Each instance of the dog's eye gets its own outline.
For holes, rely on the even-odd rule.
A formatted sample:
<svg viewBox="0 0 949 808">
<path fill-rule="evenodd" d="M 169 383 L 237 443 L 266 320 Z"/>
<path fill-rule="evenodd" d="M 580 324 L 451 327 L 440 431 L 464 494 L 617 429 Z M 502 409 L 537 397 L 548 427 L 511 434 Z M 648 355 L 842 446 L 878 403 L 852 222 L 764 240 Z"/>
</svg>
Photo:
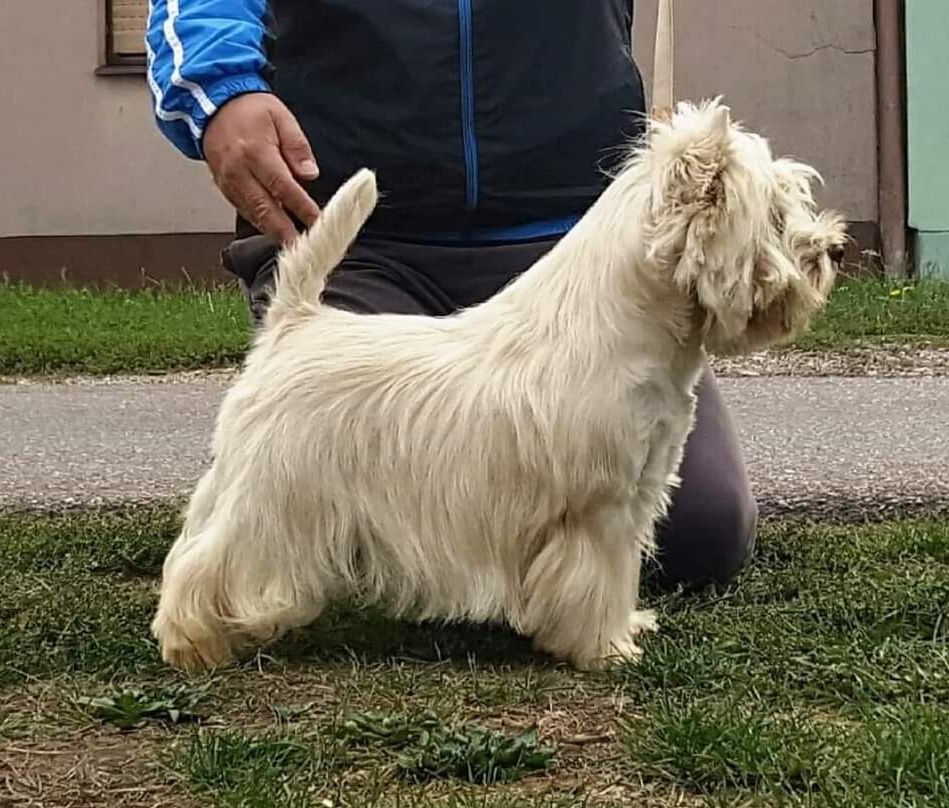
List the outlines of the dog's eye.
<svg viewBox="0 0 949 808">
<path fill-rule="evenodd" d="M 838 266 L 842 265 L 845 254 L 845 249 L 843 245 L 832 245 L 827 252 L 829 258 L 832 263 Z"/>
</svg>

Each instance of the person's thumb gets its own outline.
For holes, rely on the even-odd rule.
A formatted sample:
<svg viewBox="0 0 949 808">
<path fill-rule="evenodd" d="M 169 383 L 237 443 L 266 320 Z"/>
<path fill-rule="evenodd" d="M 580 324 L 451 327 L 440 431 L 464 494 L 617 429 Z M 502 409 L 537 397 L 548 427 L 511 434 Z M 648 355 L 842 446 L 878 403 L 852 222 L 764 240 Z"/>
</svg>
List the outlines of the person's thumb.
<svg viewBox="0 0 949 808">
<path fill-rule="evenodd" d="M 319 169 L 310 145 L 298 122 L 289 110 L 284 107 L 275 114 L 274 119 L 279 139 L 281 153 L 295 175 L 304 180 L 315 180 L 319 174 Z"/>
</svg>

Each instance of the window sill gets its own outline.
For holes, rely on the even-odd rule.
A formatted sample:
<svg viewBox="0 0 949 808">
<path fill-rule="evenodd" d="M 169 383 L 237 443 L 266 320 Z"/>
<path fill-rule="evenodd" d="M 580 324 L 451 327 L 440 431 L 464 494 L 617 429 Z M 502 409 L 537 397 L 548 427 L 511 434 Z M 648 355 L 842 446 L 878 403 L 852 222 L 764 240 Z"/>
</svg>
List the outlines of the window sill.
<svg viewBox="0 0 949 808">
<path fill-rule="evenodd" d="M 146 66 L 143 62 L 142 64 L 125 64 L 103 65 L 96 68 L 94 72 L 96 76 L 101 77 L 128 76 L 146 76 Z"/>
</svg>

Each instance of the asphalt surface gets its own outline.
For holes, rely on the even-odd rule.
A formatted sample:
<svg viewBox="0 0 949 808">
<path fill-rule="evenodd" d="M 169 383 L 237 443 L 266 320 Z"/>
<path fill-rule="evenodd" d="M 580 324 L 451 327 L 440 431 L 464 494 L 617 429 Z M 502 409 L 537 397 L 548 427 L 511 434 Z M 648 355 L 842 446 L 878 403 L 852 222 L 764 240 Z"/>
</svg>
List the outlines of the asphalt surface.
<svg viewBox="0 0 949 808">
<path fill-rule="evenodd" d="M 762 512 L 848 520 L 949 511 L 949 376 L 926 378 L 755 377 L 721 379 L 724 393 L 732 408 Z M 208 462 L 208 447 L 214 416 L 227 379 L 213 376 L 172 381 L 102 380 L 59 384 L 32 382 L 0 385 L 0 510 L 11 510 L 146 502 L 186 496 Z"/>
</svg>

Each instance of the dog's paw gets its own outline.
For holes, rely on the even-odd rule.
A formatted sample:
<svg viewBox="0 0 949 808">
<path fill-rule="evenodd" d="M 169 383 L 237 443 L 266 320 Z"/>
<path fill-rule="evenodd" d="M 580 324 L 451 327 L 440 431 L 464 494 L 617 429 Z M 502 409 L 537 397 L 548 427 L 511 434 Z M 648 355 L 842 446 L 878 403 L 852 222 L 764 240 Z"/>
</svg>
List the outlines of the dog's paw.
<svg viewBox="0 0 949 808">
<path fill-rule="evenodd" d="M 545 653 L 582 671 L 598 671 L 638 662 L 644 653 L 636 640 L 644 634 L 658 630 L 658 623 L 656 613 L 650 610 L 633 610 L 629 614 L 624 627 L 613 637 L 594 646 L 588 643 L 580 645 L 568 645 L 556 642 L 556 637 L 534 638 L 534 651 Z"/>
<path fill-rule="evenodd" d="M 597 672 L 637 662 L 643 654 L 643 650 L 634 640 L 635 634 L 631 629 L 598 648 L 585 647 L 581 649 L 561 649 L 553 650 L 535 641 L 534 645 L 535 651 L 545 653 L 560 661 L 565 662 L 580 671 Z"/>
<path fill-rule="evenodd" d="M 610 652 L 604 659 L 604 668 L 617 667 L 627 664 L 636 664 L 642 657 L 644 652 L 641 646 L 635 643 L 631 635 L 622 640 L 613 643 L 611 647 Z"/>
<path fill-rule="evenodd" d="M 650 610 L 634 610 L 629 615 L 626 631 L 620 636 L 613 639 L 601 653 L 587 660 L 578 660 L 577 667 L 586 670 L 601 670 L 624 665 L 637 663 L 643 655 L 644 651 L 637 643 L 635 639 L 648 632 L 654 632 L 658 630 L 658 623 L 656 613 Z"/>
<path fill-rule="evenodd" d="M 607 647 L 594 654 L 573 657 L 568 661 L 578 670 L 588 672 L 598 672 L 638 662 L 643 654 L 643 649 L 634 642 L 631 635 L 616 639 Z"/>
<path fill-rule="evenodd" d="M 162 658 L 165 663 L 177 669 L 189 672 L 198 672 L 223 666 L 233 661 L 234 657 L 230 644 L 222 634 L 204 630 L 194 630 L 184 631 L 174 622 L 158 618 L 153 625 L 153 632 L 158 642 Z"/>
<path fill-rule="evenodd" d="M 634 636 L 649 632 L 656 632 L 658 629 L 658 620 L 655 611 L 649 610 L 635 610 L 630 614 L 629 621 L 629 630 L 631 635 Z"/>
</svg>

